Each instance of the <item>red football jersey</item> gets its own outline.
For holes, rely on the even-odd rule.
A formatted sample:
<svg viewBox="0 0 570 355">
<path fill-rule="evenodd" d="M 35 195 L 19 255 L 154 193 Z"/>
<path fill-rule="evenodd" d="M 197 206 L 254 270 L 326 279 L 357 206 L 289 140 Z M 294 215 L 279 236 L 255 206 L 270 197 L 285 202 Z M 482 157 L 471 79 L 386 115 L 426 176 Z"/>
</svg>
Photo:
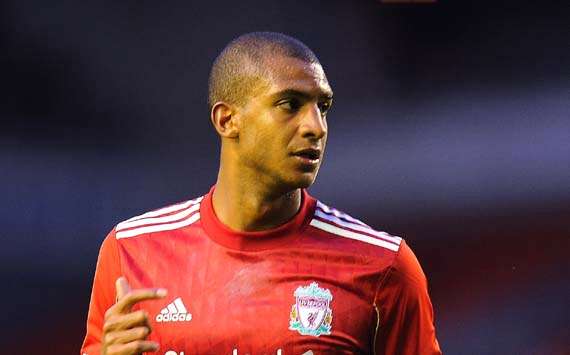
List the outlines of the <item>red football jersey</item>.
<svg viewBox="0 0 570 355">
<path fill-rule="evenodd" d="M 99 355 L 104 313 L 115 301 L 115 279 L 124 274 L 132 288 L 167 288 L 167 298 L 142 302 L 133 308 L 148 311 L 153 330 L 148 338 L 160 344 L 159 354 L 172 355 L 211 354 L 305 354 L 343 353 L 350 354 L 441 354 L 435 334 L 433 312 L 428 294 L 426 278 L 414 254 L 402 239 L 374 229 L 364 223 L 318 201 L 303 190 L 301 208 L 290 221 L 274 229 L 256 232 L 240 232 L 229 229 L 217 219 L 212 204 L 213 187 L 205 196 L 138 216 L 120 223 L 113 229 L 102 244 L 96 269 L 82 354 Z"/>
</svg>

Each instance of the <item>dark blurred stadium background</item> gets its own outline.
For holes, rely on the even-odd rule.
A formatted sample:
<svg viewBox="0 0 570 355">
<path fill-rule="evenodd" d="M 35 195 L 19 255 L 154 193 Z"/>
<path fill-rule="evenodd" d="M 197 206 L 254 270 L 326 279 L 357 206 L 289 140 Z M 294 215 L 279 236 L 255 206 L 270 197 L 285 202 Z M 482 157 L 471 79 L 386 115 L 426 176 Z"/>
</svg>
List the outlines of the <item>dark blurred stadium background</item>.
<svg viewBox="0 0 570 355">
<path fill-rule="evenodd" d="M 267 30 L 286 32 L 306 42 L 319 55 L 335 92 L 335 104 L 329 118 L 330 137 L 325 161 L 312 192 L 322 200 L 364 219 L 377 228 L 405 237 L 422 263 L 429 280 L 439 339 L 445 354 L 569 354 L 570 149 L 568 11 L 551 3 L 529 1 L 491 2 L 441 1 L 430 4 L 389 4 L 374 0 L 344 1 L 52 1 L 0 1 L 0 148 L 1 244 L 0 253 L 2 354 L 77 354 L 83 334 L 93 272 L 100 242 L 114 224 L 130 216 L 207 192 L 217 175 L 218 140 L 209 123 L 206 105 L 207 76 L 211 62 L 227 41 L 246 31 Z"/>
</svg>

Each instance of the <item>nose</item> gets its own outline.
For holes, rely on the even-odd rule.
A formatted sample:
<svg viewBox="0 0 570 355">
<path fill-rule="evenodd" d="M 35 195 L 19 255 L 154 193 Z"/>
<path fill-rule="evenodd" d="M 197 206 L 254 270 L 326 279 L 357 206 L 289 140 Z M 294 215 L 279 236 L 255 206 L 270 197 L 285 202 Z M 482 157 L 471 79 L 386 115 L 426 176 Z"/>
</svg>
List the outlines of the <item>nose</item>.
<svg viewBox="0 0 570 355">
<path fill-rule="evenodd" d="M 321 110 L 316 103 L 309 106 L 307 111 L 302 119 L 300 130 L 303 138 L 312 138 L 316 140 L 321 139 L 326 136 L 327 132 L 327 124 L 325 118 L 321 113 Z"/>
</svg>

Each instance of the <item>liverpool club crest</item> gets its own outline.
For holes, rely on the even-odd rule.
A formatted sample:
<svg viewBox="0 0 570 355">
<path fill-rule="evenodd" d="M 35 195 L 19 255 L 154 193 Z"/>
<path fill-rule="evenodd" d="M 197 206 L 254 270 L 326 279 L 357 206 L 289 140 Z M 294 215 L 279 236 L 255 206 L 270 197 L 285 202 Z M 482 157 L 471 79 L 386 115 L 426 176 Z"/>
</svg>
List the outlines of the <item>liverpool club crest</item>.
<svg viewBox="0 0 570 355">
<path fill-rule="evenodd" d="M 316 282 L 312 282 L 309 286 L 299 286 L 294 293 L 296 303 L 291 307 L 289 330 L 296 330 L 303 335 L 310 335 L 314 336 L 327 335 L 331 335 L 332 315 L 332 310 L 329 305 L 333 298 L 331 293 L 328 289 L 320 288 Z"/>
</svg>

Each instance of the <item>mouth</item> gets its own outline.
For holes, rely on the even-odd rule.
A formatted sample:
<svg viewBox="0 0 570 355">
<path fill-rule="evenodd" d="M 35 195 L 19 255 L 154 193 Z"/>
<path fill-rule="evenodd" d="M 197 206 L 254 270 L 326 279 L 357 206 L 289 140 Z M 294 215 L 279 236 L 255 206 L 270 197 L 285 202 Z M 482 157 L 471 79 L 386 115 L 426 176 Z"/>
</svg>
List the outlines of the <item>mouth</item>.
<svg viewBox="0 0 570 355">
<path fill-rule="evenodd" d="M 320 161 L 321 151 L 321 150 L 313 148 L 309 148 L 305 149 L 299 150 L 291 154 L 292 155 L 300 160 L 301 160 L 302 163 L 306 164 L 315 165 Z"/>
</svg>

